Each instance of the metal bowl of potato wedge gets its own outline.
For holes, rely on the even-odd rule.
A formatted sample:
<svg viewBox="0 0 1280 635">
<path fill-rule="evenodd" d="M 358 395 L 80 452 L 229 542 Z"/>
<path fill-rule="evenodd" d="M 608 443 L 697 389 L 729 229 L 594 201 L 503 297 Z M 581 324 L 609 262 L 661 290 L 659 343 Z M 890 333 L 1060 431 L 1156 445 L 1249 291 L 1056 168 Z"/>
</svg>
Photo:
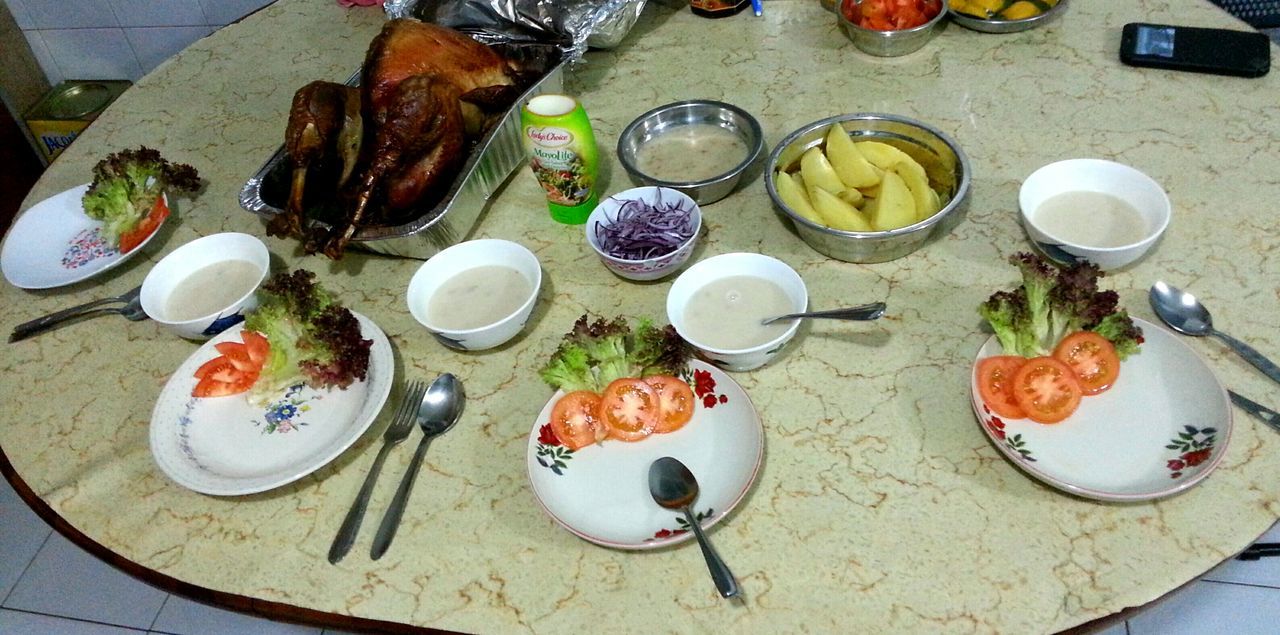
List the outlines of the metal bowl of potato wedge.
<svg viewBox="0 0 1280 635">
<path fill-rule="evenodd" d="M 802 240 L 818 252 L 838 260 L 859 263 L 875 263 L 893 260 L 914 252 L 933 237 L 944 235 L 964 218 L 971 187 L 971 163 L 954 139 L 932 126 L 900 115 L 860 113 L 834 116 L 808 124 L 786 136 L 770 153 L 765 176 L 767 190 L 776 208 L 792 222 Z"/>
<path fill-rule="evenodd" d="M 1065 11 L 1068 0 L 948 0 L 948 10 L 953 21 L 966 28 L 982 32 L 999 34 L 1020 32 L 1043 25 L 1053 20 Z"/>
</svg>

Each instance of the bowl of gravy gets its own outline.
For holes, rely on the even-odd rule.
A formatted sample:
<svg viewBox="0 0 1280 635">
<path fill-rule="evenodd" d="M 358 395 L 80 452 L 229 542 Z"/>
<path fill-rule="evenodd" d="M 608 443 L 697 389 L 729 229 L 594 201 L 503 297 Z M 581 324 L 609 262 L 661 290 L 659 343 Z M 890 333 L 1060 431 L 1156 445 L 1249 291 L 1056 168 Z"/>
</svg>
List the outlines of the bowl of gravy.
<svg viewBox="0 0 1280 635">
<path fill-rule="evenodd" d="M 807 309 L 807 288 L 798 273 L 782 261 L 758 253 L 728 253 L 702 260 L 689 268 L 674 281 L 667 297 L 668 320 L 682 337 L 698 350 L 701 356 L 717 366 L 729 371 L 743 371 L 757 369 L 770 361 L 793 339 L 801 320 L 786 320 L 767 325 L 760 324 L 766 318 L 803 311 Z"/>
<path fill-rule="evenodd" d="M 690 100 L 663 105 L 642 114 L 628 125 L 619 137 L 616 155 L 632 181 L 641 186 L 660 186 L 678 190 L 700 205 L 706 205 L 728 196 L 736 187 L 745 171 L 763 152 L 763 132 L 756 119 L 737 106 L 713 100 Z"/>
<path fill-rule="evenodd" d="M 207 339 L 244 320 L 245 315 L 257 307 L 256 290 L 269 271 L 269 253 L 262 241 L 251 235 L 240 233 L 219 233 L 200 238 L 180 246 L 155 265 L 144 279 L 140 295 L 141 306 L 149 317 L 183 338 L 195 340 Z"/>
<path fill-rule="evenodd" d="M 1033 172 L 1021 185 L 1019 199 L 1023 223 L 1029 237 L 1038 250 L 1051 259 L 1064 264 L 1087 259 L 1104 271 L 1124 267 L 1136 261 L 1147 253 L 1166 229 L 1171 219 L 1171 204 L 1163 188 L 1149 176 L 1130 166 L 1102 159 L 1070 159 L 1049 164 Z"/>
<path fill-rule="evenodd" d="M 515 337 L 526 324 L 532 312 L 542 282 L 542 272 L 536 256 L 522 245 L 511 241 L 496 239 L 478 239 L 457 244 L 438 253 L 420 267 L 410 281 L 407 296 L 409 312 L 444 346 L 458 350 L 477 351 L 496 347 Z"/>
</svg>

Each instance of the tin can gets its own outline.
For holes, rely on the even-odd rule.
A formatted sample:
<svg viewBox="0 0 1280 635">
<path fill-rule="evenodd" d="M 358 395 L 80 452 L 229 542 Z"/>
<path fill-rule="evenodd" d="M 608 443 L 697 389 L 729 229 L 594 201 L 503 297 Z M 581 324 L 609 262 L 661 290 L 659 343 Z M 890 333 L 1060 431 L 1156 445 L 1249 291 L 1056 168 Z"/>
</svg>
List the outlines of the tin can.
<svg viewBox="0 0 1280 635">
<path fill-rule="evenodd" d="M 61 83 L 44 96 L 40 101 L 26 112 L 24 118 L 45 163 L 51 162 L 111 103 L 132 84 L 126 80 L 74 80 Z"/>
<path fill-rule="evenodd" d="M 555 221 L 567 224 L 584 224 L 599 200 L 596 185 L 598 156 L 595 138 L 584 108 L 574 98 L 559 94 L 544 94 L 535 97 L 521 108 L 522 137 L 530 158 L 530 166 L 541 187 L 546 191 L 550 215 Z"/>
</svg>

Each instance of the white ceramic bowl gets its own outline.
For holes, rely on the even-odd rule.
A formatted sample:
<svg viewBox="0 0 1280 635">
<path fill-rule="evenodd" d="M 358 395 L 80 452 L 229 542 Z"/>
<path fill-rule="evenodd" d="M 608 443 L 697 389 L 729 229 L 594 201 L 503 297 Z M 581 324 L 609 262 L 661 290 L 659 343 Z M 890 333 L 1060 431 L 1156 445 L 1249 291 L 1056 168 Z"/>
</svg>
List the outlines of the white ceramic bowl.
<svg viewBox="0 0 1280 635">
<path fill-rule="evenodd" d="M 1051 259 L 1066 264 L 1081 260 L 1091 261 L 1103 270 L 1111 270 L 1129 265 L 1143 256 L 1164 232 L 1171 220 L 1171 204 L 1163 188 L 1147 175 L 1127 165 L 1101 159 L 1070 159 L 1049 164 L 1033 172 L 1021 185 L 1019 200 L 1023 223 L 1030 238 L 1039 250 Z M 1036 220 L 1037 211 L 1046 200 L 1059 194 L 1074 191 L 1098 192 L 1116 197 L 1132 206 L 1138 212 L 1145 230 L 1139 239 L 1115 246 L 1102 246 L 1086 244 L 1051 234 Z M 1090 214 L 1090 210 L 1081 208 L 1079 222 L 1085 225 L 1098 222 L 1097 217 Z"/>
<path fill-rule="evenodd" d="M 585 225 L 586 239 L 608 270 L 619 276 L 630 280 L 645 281 L 655 280 L 671 274 L 687 262 L 697 242 L 701 227 L 701 210 L 693 199 L 677 190 L 665 187 L 647 186 L 624 190 L 605 199 L 592 211 Z M 629 260 L 613 257 L 602 250 L 596 235 L 598 226 L 608 226 L 617 216 L 618 211 L 626 201 L 641 199 L 651 205 L 679 202 L 681 209 L 692 209 L 694 233 L 674 250 L 663 255 L 641 260 Z"/>
<path fill-rule="evenodd" d="M 703 357 L 720 368 L 730 371 L 744 371 L 759 368 L 774 358 L 794 336 L 801 321 L 794 319 L 782 334 L 762 344 L 742 349 L 729 349 L 710 346 L 689 335 L 685 314 L 690 300 L 696 292 L 714 281 L 734 276 L 752 276 L 765 279 L 779 285 L 793 304 L 788 312 L 804 312 L 807 307 L 807 289 L 799 274 L 781 260 L 755 253 L 729 253 L 702 260 L 689 268 L 676 279 L 668 293 L 667 300 L 668 320 L 682 337 L 698 350 Z M 759 319 L 771 316 L 760 314 Z"/>
<path fill-rule="evenodd" d="M 198 340 L 207 339 L 244 320 L 245 314 L 256 308 L 258 304 L 255 292 L 269 271 L 269 251 L 257 237 L 241 233 L 219 233 L 200 238 L 180 246 L 155 265 L 144 279 L 140 296 L 141 306 L 148 316 L 183 338 Z M 199 301 L 214 300 L 194 317 L 177 313 L 180 309 L 190 313 L 189 307 L 179 307 L 171 303 L 175 290 L 182 294 L 183 283 L 203 270 L 207 272 L 200 277 L 210 276 L 210 282 L 198 285 L 207 291 L 198 296 Z M 217 275 L 207 268 L 236 261 L 247 262 L 257 269 L 256 275 L 243 277 L 232 289 L 221 285 L 229 280 L 225 270 Z M 199 279 L 194 279 L 188 284 L 199 284 Z"/>
<path fill-rule="evenodd" d="M 445 346 L 459 350 L 476 351 L 496 347 L 513 338 L 525 325 L 535 304 L 541 286 L 542 272 L 536 256 L 522 245 L 510 241 L 495 239 L 480 239 L 460 243 L 444 250 L 432 257 L 421 266 L 410 281 L 407 294 L 408 308 L 416 320 L 424 326 Z M 501 266 L 515 269 L 529 284 L 530 292 L 516 304 L 518 308 L 492 323 L 465 329 L 448 328 L 432 322 L 428 314 L 428 307 L 434 294 L 450 279 L 464 272 L 483 266 Z"/>
</svg>

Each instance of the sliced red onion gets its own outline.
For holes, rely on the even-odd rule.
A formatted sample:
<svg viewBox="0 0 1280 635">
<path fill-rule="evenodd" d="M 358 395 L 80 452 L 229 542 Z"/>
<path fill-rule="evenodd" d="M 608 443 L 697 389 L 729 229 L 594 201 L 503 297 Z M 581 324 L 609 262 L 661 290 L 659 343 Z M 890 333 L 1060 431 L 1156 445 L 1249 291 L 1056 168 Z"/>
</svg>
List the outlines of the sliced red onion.
<svg viewBox="0 0 1280 635">
<path fill-rule="evenodd" d="M 653 205 L 641 199 L 624 199 L 612 218 L 606 212 L 604 221 L 596 223 L 595 230 L 597 243 L 603 252 L 615 258 L 630 260 L 642 260 L 665 255 L 674 251 L 694 234 L 693 210 L 694 204 L 682 198 L 674 203 L 663 203 L 660 192 Z"/>
</svg>

